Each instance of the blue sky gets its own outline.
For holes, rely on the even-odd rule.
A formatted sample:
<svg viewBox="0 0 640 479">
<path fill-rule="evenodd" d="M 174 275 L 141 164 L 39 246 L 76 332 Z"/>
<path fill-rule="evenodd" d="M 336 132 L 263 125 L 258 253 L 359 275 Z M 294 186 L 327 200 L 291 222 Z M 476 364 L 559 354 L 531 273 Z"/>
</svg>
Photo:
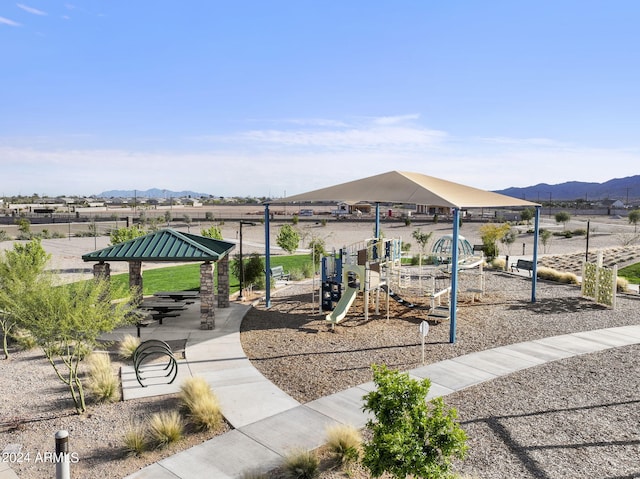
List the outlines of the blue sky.
<svg viewBox="0 0 640 479">
<path fill-rule="evenodd" d="M 640 173 L 640 60 L 640 2 L 633 0 L 438 1 L 420 0 L 279 0 L 107 1 L 1 0 L 0 5 L 0 194 L 88 195 L 111 189 L 147 189 L 190 190 L 217 195 L 280 197 L 392 170 L 414 171 L 489 190 L 577 180 L 599 182 Z"/>
</svg>

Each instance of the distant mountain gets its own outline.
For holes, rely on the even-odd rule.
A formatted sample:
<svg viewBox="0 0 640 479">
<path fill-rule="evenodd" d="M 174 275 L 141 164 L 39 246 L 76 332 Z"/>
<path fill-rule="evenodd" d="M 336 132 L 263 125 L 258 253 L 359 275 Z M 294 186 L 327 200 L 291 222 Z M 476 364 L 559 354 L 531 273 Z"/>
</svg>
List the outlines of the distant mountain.
<svg viewBox="0 0 640 479">
<path fill-rule="evenodd" d="M 624 178 L 613 179 L 603 183 L 579 182 L 575 181 L 552 185 L 543 183 L 527 187 L 511 187 L 495 192 L 532 201 L 549 201 L 549 197 L 553 200 L 580 200 L 591 201 L 608 199 L 626 202 L 640 199 L 640 174 Z"/>
<path fill-rule="evenodd" d="M 190 197 L 194 198 L 209 197 L 210 194 L 191 191 L 179 191 L 179 192 L 163 189 L 152 188 L 147 190 L 115 190 L 105 191 L 96 195 L 96 197 L 103 198 L 131 198 L 135 197 L 142 198 L 179 198 Z"/>
</svg>

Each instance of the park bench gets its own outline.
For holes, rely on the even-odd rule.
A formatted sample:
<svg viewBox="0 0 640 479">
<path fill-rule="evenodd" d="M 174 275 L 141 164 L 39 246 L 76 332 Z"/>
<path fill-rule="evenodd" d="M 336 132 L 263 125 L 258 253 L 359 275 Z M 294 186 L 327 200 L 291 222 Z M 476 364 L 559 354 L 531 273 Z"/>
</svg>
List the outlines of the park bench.
<svg viewBox="0 0 640 479">
<path fill-rule="evenodd" d="M 511 271 L 513 272 L 514 269 L 519 272 L 520 270 L 524 270 L 528 271 L 529 275 L 530 276 L 531 276 L 533 269 L 533 261 L 522 259 L 518 259 L 516 263 L 515 264 L 511 263 Z"/>
<path fill-rule="evenodd" d="M 276 266 L 271 268 L 271 275 L 274 280 L 279 281 L 277 280 L 282 280 L 286 281 L 290 279 L 290 275 L 289 273 L 285 273 L 283 266 Z"/>
</svg>

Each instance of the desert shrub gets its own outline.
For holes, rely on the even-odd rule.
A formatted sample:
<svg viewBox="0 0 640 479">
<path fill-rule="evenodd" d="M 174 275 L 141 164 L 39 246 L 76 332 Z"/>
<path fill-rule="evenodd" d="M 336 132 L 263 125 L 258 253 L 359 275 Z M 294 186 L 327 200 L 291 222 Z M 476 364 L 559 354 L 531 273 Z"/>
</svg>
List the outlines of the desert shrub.
<svg viewBox="0 0 640 479">
<path fill-rule="evenodd" d="M 10 237 L 5 230 L 0 230 L 0 241 L 8 241 L 11 239 Z"/>
<path fill-rule="evenodd" d="M 297 225 L 299 222 L 299 216 L 297 215 L 293 215 L 292 219 L 292 223 L 293 225 Z"/>
<path fill-rule="evenodd" d="M 505 270 L 506 266 L 507 266 L 506 261 L 504 258 L 493 258 L 490 263 L 489 263 L 492 268 L 500 270 Z"/>
<path fill-rule="evenodd" d="M 552 232 L 553 236 L 563 237 L 568 239 L 573 237 L 573 235 L 572 231 L 570 231 L 566 230 L 568 231 Z"/>
<path fill-rule="evenodd" d="M 554 269 L 546 267 L 538 267 L 537 272 L 538 278 L 558 282 L 568 284 L 578 284 L 578 279 L 576 275 L 572 273 L 568 272 L 560 272 Z"/>
<path fill-rule="evenodd" d="M 576 229 L 572 231 L 572 232 L 574 236 L 584 236 L 587 234 L 587 230 L 585 229 Z"/>
<path fill-rule="evenodd" d="M 29 350 L 34 348 L 37 346 L 37 342 L 33 335 L 27 330 L 18 328 L 18 329 L 13 330 L 10 336 L 20 349 L 25 350 Z"/>
<path fill-rule="evenodd" d="M 314 273 L 314 268 L 312 263 L 305 263 L 302 268 L 303 276 L 305 278 L 309 278 L 313 277 Z"/>
<path fill-rule="evenodd" d="M 629 281 L 625 278 L 618 276 L 616 280 L 616 291 L 619 292 L 624 292 L 628 289 L 629 283 Z"/>
<path fill-rule="evenodd" d="M 184 425 L 181 415 L 176 411 L 164 411 L 152 415 L 149 420 L 149 434 L 153 443 L 157 448 L 161 448 L 179 441 L 183 435 Z"/>
<path fill-rule="evenodd" d="M 140 344 L 140 338 L 135 337 L 131 335 L 126 335 L 119 344 L 118 351 L 119 355 L 124 359 L 132 359 L 136 349 L 137 349 Z"/>
<path fill-rule="evenodd" d="M 88 355 L 85 359 L 88 366 L 88 377 L 87 388 L 96 401 L 101 402 L 113 402 L 119 400 L 119 382 L 117 376 L 113 373 L 111 362 L 108 354 L 104 353 L 97 353 L 95 352 Z"/>
<path fill-rule="evenodd" d="M 129 456 L 140 456 L 146 451 L 148 446 L 147 437 L 147 433 L 143 425 L 137 422 L 132 422 L 125 431 L 123 439 L 125 450 Z"/>
<path fill-rule="evenodd" d="M 269 479 L 270 475 L 267 473 L 262 472 L 258 471 L 251 470 L 249 471 L 242 472 L 241 479 Z"/>
<path fill-rule="evenodd" d="M 283 468 L 289 478 L 296 479 L 313 479 L 319 475 L 319 459 L 313 452 L 301 449 L 297 449 L 289 452 L 285 457 L 283 463 Z"/>
<path fill-rule="evenodd" d="M 182 409 L 189 420 L 198 430 L 212 430 L 219 426 L 222 420 L 222 416 L 219 403 L 215 395 L 204 378 L 196 376 L 187 379 L 182 383 L 179 397 Z"/>
<path fill-rule="evenodd" d="M 339 424 L 328 427 L 326 431 L 327 445 L 333 454 L 336 455 L 340 462 L 343 464 L 356 461 L 359 459 L 362 443 L 362 437 L 360 431 L 356 428 L 352 426 L 343 424 Z"/>
<path fill-rule="evenodd" d="M 327 223 L 327 219 L 326 218 L 322 218 L 320 222 L 321 226 L 326 227 Z"/>
<path fill-rule="evenodd" d="M 413 255 L 411 258 L 411 262 L 409 263 L 413 266 L 417 266 L 420 262 L 420 256 L 418 255 Z"/>
<path fill-rule="evenodd" d="M 299 281 L 305 279 L 305 277 L 304 273 L 302 269 L 294 268 L 292 268 L 289 272 L 290 276 L 290 280 L 295 281 Z"/>
</svg>

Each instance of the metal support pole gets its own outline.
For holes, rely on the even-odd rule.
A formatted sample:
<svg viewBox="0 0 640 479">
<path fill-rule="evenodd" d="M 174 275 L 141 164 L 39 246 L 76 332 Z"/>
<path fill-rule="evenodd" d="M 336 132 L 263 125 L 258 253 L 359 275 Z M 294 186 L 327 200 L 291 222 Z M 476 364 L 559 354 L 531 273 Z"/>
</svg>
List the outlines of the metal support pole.
<svg viewBox="0 0 640 479">
<path fill-rule="evenodd" d="M 534 241 L 533 248 L 533 262 L 532 279 L 532 283 L 531 302 L 536 303 L 537 272 L 538 250 L 540 221 L 541 209 L 543 207 L 539 206 L 536 206 L 535 213 Z"/>
<path fill-rule="evenodd" d="M 69 435 L 67 430 L 60 430 L 55 433 L 56 469 L 56 479 L 70 479 L 70 467 L 69 454 L 68 437 Z"/>
<path fill-rule="evenodd" d="M 270 309 L 271 305 L 271 301 L 270 288 L 271 284 L 270 251 L 270 219 L 269 204 L 265 203 L 264 217 L 265 229 L 265 287 L 266 291 L 265 300 L 265 307 Z"/>
<path fill-rule="evenodd" d="M 455 343 L 456 337 L 457 305 L 457 295 L 458 273 L 458 253 L 459 231 L 459 222 L 460 212 L 457 207 L 453 209 L 453 229 L 451 266 L 452 270 L 451 281 L 450 306 L 450 343 Z"/>
<path fill-rule="evenodd" d="M 243 241 L 242 228 L 244 222 L 240 221 L 239 226 L 239 259 L 240 263 L 239 268 L 239 293 L 238 300 L 242 301 L 244 299 L 243 295 L 244 279 L 244 274 L 243 251 Z"/>
<path fill-rule="evenodd" d="M 375 212 L 375 237 L 376 239 L 380 239 L 380 203 L 376 201 Z"/>
</svg>

